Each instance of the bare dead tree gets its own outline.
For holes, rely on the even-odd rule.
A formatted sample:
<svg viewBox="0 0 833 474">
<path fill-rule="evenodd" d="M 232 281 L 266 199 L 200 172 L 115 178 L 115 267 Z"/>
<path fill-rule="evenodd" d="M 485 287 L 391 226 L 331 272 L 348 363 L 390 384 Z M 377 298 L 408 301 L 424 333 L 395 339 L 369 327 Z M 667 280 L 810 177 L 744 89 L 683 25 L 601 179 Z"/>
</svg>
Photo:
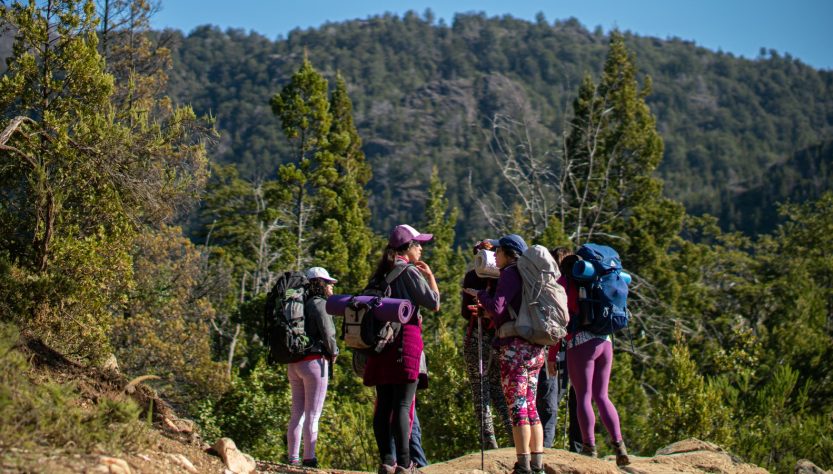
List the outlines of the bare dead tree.
<svg viewBox="0 0 833 474">
<path fill-rule="evenodd" d="M 283 209 L 278 209 L 277 216 L 269 222 L 259 221 L 258 226 L 257 240 L 252 245 L 255 255 L 256 268 L 252 277 L 253 281 L 252 294 L 256 295 L 269 290 L 277 278 L 277 274 L 271 270 L 272 266 L 282 255 L 282 250 L 274 245 L 273 237 L 275 233 L 288 227 L 287 222 L 290 216 Z M 262 215 L 270 204 L 265 200 L 263 182 L 258 182 L 254 187 L 254 198 L 256 203 L 258 215 Z"/>
<path fill-rule="evenodd" d="M 587 114 L 573 119 L 567 132 L 571 136 L 564 139 L 561 154 L 561 170 L 559 182 L 559 188 L 561 192 L 560 212 L 561 222 L 571 241 L 577 244 L 592 240 L 595 235 L 614 240 L 621 237 L 601 230 L 611 228 L 610 224 L 622 216 L 622 209 L 618 209 L 611 199 L 611 188 L 616 185 L 614 175 L 620 163 L 619 143 L 615 143 L 612 149 L 602 149 L 602 135 L 605 131 L 606 123 L 605 119 L 613 112 L 613 108 L 607 105 L 606 97 L 602 97 L 600 102 L 605 105 L 598 107 L 590 106 Z M 593 97 L 598 97 L 598 85 L 594 85 Z"/>
<path fill-rule="evenodd" d="M 557 208 L 558 190 L 553 184 L 558 182 L 556 173 L 547 162 L 548 153 L 539 154 L 535 146 L 527 123 L 502 114 L 495 114 L 490 121 L 491 126 L 486 133 L 489 153 L 500 175 L 513 191 L 511 201 L 495 192 L 484 194 L 474 190 L 470 174 L 468 182 L 469 192 L 475 200 L 488 223 L 495 231 L 502 232 L 515 228 L 521 223 L 534 236 L 539 235 L 545 230 L 550 217 Z M 518 223 L 518 213 L 524 222 Z"/>
</svg>

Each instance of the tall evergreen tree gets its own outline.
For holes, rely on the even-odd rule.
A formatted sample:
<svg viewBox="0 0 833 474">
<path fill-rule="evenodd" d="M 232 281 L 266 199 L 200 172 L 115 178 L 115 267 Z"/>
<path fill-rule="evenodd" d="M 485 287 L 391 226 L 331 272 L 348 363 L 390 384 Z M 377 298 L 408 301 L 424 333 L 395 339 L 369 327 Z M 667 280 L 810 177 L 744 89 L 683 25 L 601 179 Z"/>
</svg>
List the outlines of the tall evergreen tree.
<svg viewBox="0 0 833 474">
<path fill-rule="evenodd" d="M 635 58 L 628 50 L 620 33 L 614 32 L 611 36 L 610 46 L 600 81 L 596 85 L 590 76 L 585 76 L 573 105 L 573 112 L 562 162 L 562 178 L 563 200 L 560 214 L 563 229 L 577 245 L 592 240 L 611 244 L 619 251 L 627 268 L 653 280 L 669 280 L 668 276 L 662 273 L 664 255 L 682 227 L 683 207 L 662 195 L 662 183 L 654 174 L 663 154 L 663 142 L 656 128 L 656 121 L 645 101 L 651 90 L 651 81 L 649 76 L 640 89 L 636 75 Z"/>
<path fill-rule="evenodd" d="M 151 17 L 160 8 L 158 0 L 97 0 L 100 19 L 100 36 L 99 51 L 106 61 L 106 70 L 114 76 L 116 85 L 112 100 L 117 108 L 126 111 L 136 109 L 146 113 L 153 108 L 168 82 L 168 70 L 171 66 L 171 57 L 169 49 L 164 45 L 168 38 L 168 33 L 162 33 L 154 37 L 149 34 Z"/>
<path fill-rule="evenodd" d="M 280 119 L 284 134 L 292 146 L 291 161 L 280 166 L 277 178 L 284 188 L 278 200 L 288 206 L 291 217 L 289 232 L 285 234 L 283 242 L 293 260 L 286 262 L 296 269 L 302 269 L 311 259 L 310 248 L 318 248 L 320 233 L 312 226 L 317 211 L 314 200 L 317 196 L 317 190 L 323 187 L 329 187 L 336 181 L 335 159 L 329 148 L 329 138 L 332 121 L 327 80 L 316 71 L 306 57 L 302 65 L 278 94 L 274 95 L 271 101 L 272 110 Z"/>
<path fill-rule="evenodd" d="M 314 69 L 307 58 L 284 88 L 271 101 L 273 111 L 280 119 L 284 134 L 293 147 L 291 161 L 281 166 L 278 175 L 280 185 L 284 190 L 277 200 L 285 205 L 292 219 L 282 241 L 293 258 L 291 265 L 300 269 L 310 262 L 325 266 L 342 280 L 346 289 L 358 289 L 364 284 L 370 270 L 368 256 L 373 245 L 372 235 L 368 226 L 369 214 L 365 186 L 372 175 L 361 150 L 361 141 L 352 118 L 352 106 L 344 80 L 337 75 L 335 88 L 328 99 L 328 81 Z"/>
<path fill-rule="evenodd" d="M 455 252 L 453 245 L 455 238 L 455 228 L 458 216 L 458 209 L 450 207 L 446 192 L 446 185 L 440 178 L 438 169 L 434 167 L 431 174 L 428 198 L 425 211 L 424 232 L 433 234 L 434 238 L 433 242 L 427 246 L 425 253 L 425 260 L 432 268 L 440 290 L 442 301 L 441 310 L 437 317 L 441 318 L 442 322 L 435 321 L 430 318 L 425 323 L 427 328 L 434 329 L 440 324 L 447 325 L 451 324 L 450 328 L 454 327 L 453 323 L 463 319 L 458 317 L 461 298 L 461 291 L 460 282 L 465 269 L 465 259 L 459 251 Z"/>
<path fill-rule="evenodd" d="M 374 235 L 369 227 L 370 215 L 366 186 L 371 177 L 371 170 L 361 149 L 362 143 L 355 126 L 352 114 L 352 103 L 348 95 L 346 83 L 339 73 L 330 100 L 330 109 L 332 116 L 332 124 L 328 139 L 329 147 L 338 176 L 330 185 L 319 190 L 318 208 L 321 216 L 321 244 L 315 253 L 316 261 L 339 276 L 341 288 L 345 291 L 357 291 L 365 286 L 371 270 L 370 254 L 374 246 Z"/>
</svg>

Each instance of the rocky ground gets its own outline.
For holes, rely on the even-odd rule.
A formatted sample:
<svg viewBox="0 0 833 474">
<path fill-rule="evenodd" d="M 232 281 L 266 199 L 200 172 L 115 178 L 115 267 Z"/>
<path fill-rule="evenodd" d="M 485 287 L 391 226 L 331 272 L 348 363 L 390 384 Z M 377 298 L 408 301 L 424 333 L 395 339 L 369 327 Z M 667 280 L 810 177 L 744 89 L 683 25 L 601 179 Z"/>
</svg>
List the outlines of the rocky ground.
<svg viewBox="0 0 833 474">
<path fill-rule="evenodd" d="M 50 473 L 174 474 L 187 473 L 247 474 L 264 473 L 315 474 L 319 473 L 350 474 L 356 472 L 335 469 L 317 470 L 255 460 L 235 448 L 233 441 L 224 438 L 210 447 L 201 439 L 192 422 L 177 417 L 173 410 L 150 389 L 126 378 L 114 370 L 85 368 L 71 362 L 34 340 L 23 340 L 20 347 L 34 363 L 42 377 L 60 381 L 74 381 L 91 404 L 102 397 L 124 396 L 127 392 L 142 406 L 153 405 L 153 427 L 147 447 L 131 454 L 120 455 L 109 453 L 74 454 L 70 446 L 64 449 L 44 448 L 18 449 L 8 448 L 0 453 L 0 473 Z M 650 457 L 631 456 L 632 464 L 623 468 L 617 468 L 613 457 L 594 459 L 557 449 L 547 449 L 545 455 L 545 470 L 548 474 L 563 473 L 580 473 L 597 474 L 625 472 L 635 474 L 686 473 L 765 474 L 767 470 L 745 463 L 716 445 L 694 439 L 688 439 L 663 448 Z M 482 469 L 480 452 L 422 468 L 423 474 L 474 474 L 511 472 L 516 457 L 512 448 L 486 451 Z M 833 474 L 833 471 L 823 471 L 807 461 L 796 464 L 795 474 Z"/>
</svg>

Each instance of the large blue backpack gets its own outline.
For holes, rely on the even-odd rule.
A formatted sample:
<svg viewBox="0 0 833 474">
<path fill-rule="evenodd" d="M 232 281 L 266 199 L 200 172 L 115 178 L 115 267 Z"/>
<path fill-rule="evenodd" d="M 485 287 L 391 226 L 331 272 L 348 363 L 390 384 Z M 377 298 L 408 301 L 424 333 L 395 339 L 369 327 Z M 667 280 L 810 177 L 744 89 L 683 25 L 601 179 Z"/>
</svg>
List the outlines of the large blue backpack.
<svg viewBox="0 0 833 474">
<path fill-rule="evenodd" d="M 579 317 L 571 321 L 571 332 L 586 330 L 602 335 L 611 334 L 628 326 L 630 314 L 627 308 L 628 285 L 631 280 L 631 276 L 623 271 L 620 257 L 615 250 L 607 246 L 589 243 L 579 248 L 576 254 L 582 259 L 575 264 L 572 270 L 572 275 L 579 288 Z"/>
</svg>

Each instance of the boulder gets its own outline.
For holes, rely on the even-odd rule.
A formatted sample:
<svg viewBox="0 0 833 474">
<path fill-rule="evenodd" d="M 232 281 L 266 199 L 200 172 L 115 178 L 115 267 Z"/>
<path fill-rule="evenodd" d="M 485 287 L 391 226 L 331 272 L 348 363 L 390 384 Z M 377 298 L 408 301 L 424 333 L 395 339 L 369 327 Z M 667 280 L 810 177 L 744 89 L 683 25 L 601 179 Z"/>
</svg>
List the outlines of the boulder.
<svg viewBox="0 0 833 474">
<path fill-rule="evenodd" d="M 256 470 L 256 463 L 237 449 L 234 441 L 229 438 L 221 438 L 211 447 L 223 460 L 229 470 L 236 474 L 253 474 Z"/>
<path fill-rule="evenodd" d="M 826 471 L 820 468 L 810 461 L 805 459 L 802 459 L 797 462 L 794 470 L 795 474 L 833 474 L 833 471 Z"/>
<path fill-rule="evenodd" d="M 99 464 L 93 472 L 97 472 L 113 474 L 132 474 L 131 468 L 125 460 L 118 458 L 103 456 L 99 457 Z"/>
</svg>

